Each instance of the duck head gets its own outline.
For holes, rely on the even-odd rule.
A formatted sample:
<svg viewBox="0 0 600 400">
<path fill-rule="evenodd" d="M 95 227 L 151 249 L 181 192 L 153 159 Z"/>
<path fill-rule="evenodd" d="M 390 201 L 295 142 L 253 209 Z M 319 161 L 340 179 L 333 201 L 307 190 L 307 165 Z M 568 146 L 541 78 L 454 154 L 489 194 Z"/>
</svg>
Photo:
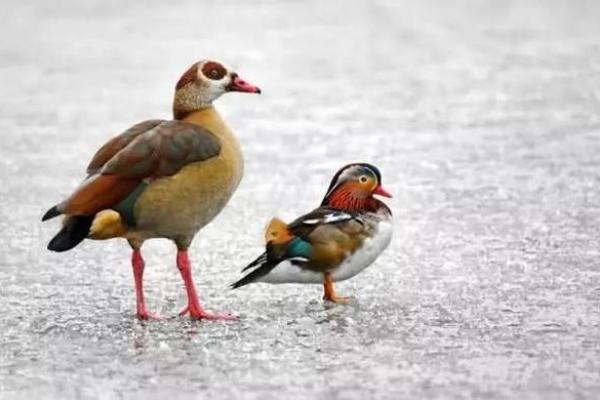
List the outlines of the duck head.
<svg viewBox="0 0 600 400">
<path fill-rule="evenodd" d="M 355 163 L 344 166 L 336 173 L 333 178 L 321 205 L 340 210 L 352 212 L 371 211 L 375 211 L 381 202 L 373 196 L 377 195 L 390 198 L 393 196 L 383 188 L 381 182 L 381 173 L 375 166 L 365 163 Z"/>
<path fill-rule="evenodd" d="M 225 64 L 221 62 L 212 60 L 204 60 L 195 63 L 184 73 L 176 84 L 173 110 L 175 119 L 180 119 L 190 112 L 211 106 L 212 102 L 227 92 L 234 92 L 261 93 L 259 88 L 241 79 L 238 74 Z"/>
</svg>

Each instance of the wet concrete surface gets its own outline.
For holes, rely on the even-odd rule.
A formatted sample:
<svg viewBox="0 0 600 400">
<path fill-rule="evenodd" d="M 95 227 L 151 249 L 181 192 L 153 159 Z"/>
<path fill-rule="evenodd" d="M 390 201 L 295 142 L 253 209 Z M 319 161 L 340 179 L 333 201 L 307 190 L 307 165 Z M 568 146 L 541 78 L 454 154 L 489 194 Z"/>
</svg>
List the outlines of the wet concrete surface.
<svg viewBox="0 0 600 400">
<path fill-rule="evenodd" d="M 275 2 L 197 1 L 165 2 L 6 2 L 1 3 L 0 68 L 3 95 L 0 101 L 0 237 L 2 249 L 0 271 L 0 398 L 108 399 L 199 398 L 296 398 L 329 399 L 392 398 L 593 399 L 600 394 L 600 111 L 600 6 L 592 1 L 422 2 Z M 241 140 L 246 158 L 246 177 L 227 209 L 198 236 L 191 250 L 195 276 L 204 304 L 212 310 L 235 312 L 241 319 L 234 323 L 192 322 L 185 318 L 143 324 L 134 318 L 134 294 L 128 247 L 123 241 L 87 242 L 65 255 L 44 250 L 59 222 L 39 223 L 41 213 L 75 188 L 91 155 L 106 139 L 139 120 L 169 116 L 174 81 L 194 60 L 207 57 L 220 58 L 235 66 L 242 77 L 264 89 L 261 96 L 229 94 L 217 104 Z M 338 288 L 356 299 L 350 306 L 324 307 L 319 286 L 251 286 L 232 292 L 226 287 L 261 249 L 262 229 L 273 214 L 289 219 L 317 205 L 333 172 L 341 165 L 354 160 L 373 162 L 382 169 L 385 186 L 396 195 L 391 203 L 396 227 L 393 243 L 371 268 Z M 186 302 L 171 243 L 156 240 L 145 245 L 147 298 L 152 311 L 174 316 Z"/>
</svg>

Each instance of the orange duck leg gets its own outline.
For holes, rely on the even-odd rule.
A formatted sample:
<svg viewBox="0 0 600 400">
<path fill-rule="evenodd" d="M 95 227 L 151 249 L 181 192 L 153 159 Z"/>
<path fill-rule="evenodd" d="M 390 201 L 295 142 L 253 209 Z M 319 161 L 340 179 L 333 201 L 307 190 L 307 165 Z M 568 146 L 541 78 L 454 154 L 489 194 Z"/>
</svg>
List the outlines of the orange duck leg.
<svg viewBox="0 0 600 400">
<path fill-rule="evenodd" d="M 328 301 L 335 303 L 342 304 L 346 304 L 350 302 L 350 297 L 339 296 L 335 291 L 332 279 L 331 278 L 331 273 L 325 273 L 324 286 L 324 293 L 323 300 Z"/>
</svg>

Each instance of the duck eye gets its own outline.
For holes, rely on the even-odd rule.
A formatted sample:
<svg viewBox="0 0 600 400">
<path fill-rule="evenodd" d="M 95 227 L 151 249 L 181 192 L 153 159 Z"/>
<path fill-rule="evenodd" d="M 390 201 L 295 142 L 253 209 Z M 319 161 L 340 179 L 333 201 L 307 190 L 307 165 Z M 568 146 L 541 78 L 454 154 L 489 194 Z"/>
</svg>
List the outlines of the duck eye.
<svg viewBox="0 0 600 400">
<path fill-rule="evenodd" d="M 359 177 L 359 181 L 362 183 L 366 183 L 368 180 L 367 176 L 363 175 Z"/>
</svg>

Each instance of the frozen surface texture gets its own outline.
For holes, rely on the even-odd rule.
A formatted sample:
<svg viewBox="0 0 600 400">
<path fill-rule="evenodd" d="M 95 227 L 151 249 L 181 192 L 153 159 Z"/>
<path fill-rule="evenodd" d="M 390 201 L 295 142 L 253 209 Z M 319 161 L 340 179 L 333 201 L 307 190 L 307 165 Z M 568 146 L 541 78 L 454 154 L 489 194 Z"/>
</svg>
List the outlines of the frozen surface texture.
<svg viewBox="0 0 600 400">
<path fill-rule="evenodd" d="M 390 398 L 598 399 L 600 388 L 600 2 L 590 1 L 285 1 L 76 2 L 75 1 L 1 1 L 0 72 L 2 91 L 0 102 L 0 260 L 0 398 L 106 399 L 211 398 L 279 399 L 287 398 L 334 399 Z M 263 88 L 263 96 L 228 94 L 217 103 L 242 141 L 247 161 L 245 179 L 227 210 L 198 236 L 190 251 L 200 292 L 209 309 L 239 313 L 238 323 L 194 323 L 185 318 L 145 324 L 134 319 L 134 295 L 128 248 L 124 242 L 87 242 L 71 252 L 59 255 L 44 250 L 59 222 L 39 223 L 41 214 L 75 187 L 91 154 L 110 136 L 143 119 L 169 116 L 173 85 L 178 77 L 196 58 L 220 58 L 237 68 L 241 76 Z M 233 292 L 227 289 L 242 266 L 260 252 L 262 230 L 272 215 L 292 217 L 317 205 L 333 172 L 345 162 L 371 161 L 382 169 L 385 184 L 394 194 L 396 235 L 390 248 L 368 271 L 339 286 L 340 293 L 356 296 L 355 304 L 324 309 L 317 286 L 251 286 Z M 173 315 L 186 303 L 171 243 L 156 241 L 145 245 L 147 297 L 152 311 Z"/>
</svg>

